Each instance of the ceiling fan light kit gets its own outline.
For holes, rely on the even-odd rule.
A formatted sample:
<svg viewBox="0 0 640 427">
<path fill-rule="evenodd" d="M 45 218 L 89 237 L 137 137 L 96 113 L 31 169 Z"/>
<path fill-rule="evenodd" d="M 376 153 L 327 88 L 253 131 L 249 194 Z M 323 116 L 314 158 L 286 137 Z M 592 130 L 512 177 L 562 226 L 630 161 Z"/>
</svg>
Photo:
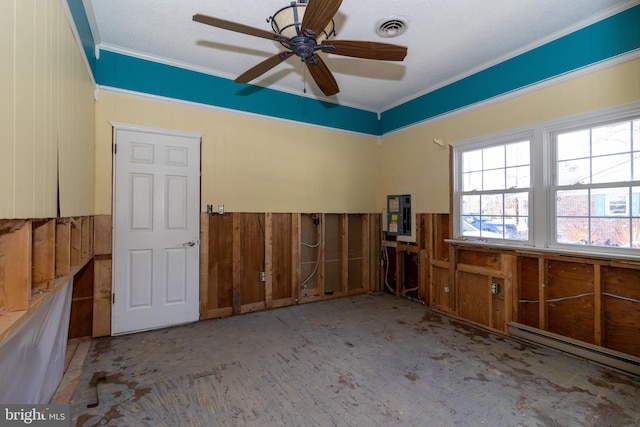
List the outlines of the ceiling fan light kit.
<svg viewBox="0 0 640 427">
<path fill-rule="evenodd" d="M 339 87 L 328 67 L 316 52 L 320 51 L 337 55 L 374 60 L 402 61 L 407 53 L 407 48 L 386 43 L 328 39 L 336 34 L 333 19 L 343 0 L 300 0 L 280 9 L 266 21 L 271 23 L 273 32 L 201 14 L 194 15 L 192 20 L 208 25 L 257 37 L 273 40 L 281 43 L 287 50 L 279 53 L 267 59 L 248 70 L 233 81 L 240 83 L 247 83 L 265 73 L 295 54 L 305 63 L 310 74 L 320 89 L 327 97 L 339 93 Z"/>
<path fill-rule="evenodd" d="M 274 32 L 290 39 L 294 37 L 302 34 L 302 21 L 307 5 L 305 1 L 297 2 L 293 1 L 290 5 L 283 8 L 278 11 L 271 17 L 266 20 L 270 22 Z M 314 39 L 319 43 L 328 38 L 335 35 L 335 25 L 332 18 L 329 23 Z"/>
</svg>

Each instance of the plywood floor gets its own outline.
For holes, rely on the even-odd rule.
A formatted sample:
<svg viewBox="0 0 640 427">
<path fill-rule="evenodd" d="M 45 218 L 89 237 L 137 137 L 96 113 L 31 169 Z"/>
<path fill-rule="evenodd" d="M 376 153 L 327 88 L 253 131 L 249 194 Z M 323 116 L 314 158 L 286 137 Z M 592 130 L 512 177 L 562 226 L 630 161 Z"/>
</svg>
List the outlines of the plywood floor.
<svg viewBox="0 0 640 427">
<path fill-rule="evenodd" d="M 519 426 L 623 426 L 640 424 L 640 379 L 553 351 L 516 341 L 438 314 L 420 304 L 382 294 L 369 294 L 209 321 L 162 330 L 94 340 L 83 366 L 80 381 L 72 399 L 72 413 L 78 426 Z"/>
</svg>

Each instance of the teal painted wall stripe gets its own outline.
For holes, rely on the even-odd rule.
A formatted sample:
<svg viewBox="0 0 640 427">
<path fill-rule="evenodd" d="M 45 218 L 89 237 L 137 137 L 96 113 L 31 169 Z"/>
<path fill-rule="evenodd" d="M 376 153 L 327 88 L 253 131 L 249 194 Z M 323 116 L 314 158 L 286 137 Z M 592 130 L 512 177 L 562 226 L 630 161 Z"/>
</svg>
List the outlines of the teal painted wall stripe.
<svg viewBox="0 0 640 427">
<path fill-rule="evenodd" d="M 95 76 L 95 67 L 96 63 L 95 54 L 95 45 L 84 6 L 82 0 L 67 0 L 67 3 L 75 24 L 76 29 L 80 38 L 87 60 L 92 71 Z"/>
<path fill-rule="evenodd" d="M 237 84 L 230 80 L 202 73 L 108 51 L 101 51 L 96 70 L 96 82 L 101 85 L 139 92 L 252 113 L 372 135 L 380 135 L 379 121 L 376 113 L 326 102 L 257 86 Z"/>
<path fill-rule="evenodd" d="M 230 80 L 102 50 L 99 61 L 94 58 L 94 44 L 82 0 L 67 0 L 91 69 L 98 84 L 108 86 L 290 120 L 373 135 L 380 135 L 544 81 L 549 79 L 640 48 L 640 4 L 611 17 L 470 76 L 381 113 L 381 119 L 371 112 L 250 85 L 237 85 Z"/>
<path fill-rule="evenodd" d="M 518 56 L 388 110 L 381 114 L 381 129 L 383 134 L 531 85 L 640 48 L 640 5 L 634 7 Z"/>
</svg>

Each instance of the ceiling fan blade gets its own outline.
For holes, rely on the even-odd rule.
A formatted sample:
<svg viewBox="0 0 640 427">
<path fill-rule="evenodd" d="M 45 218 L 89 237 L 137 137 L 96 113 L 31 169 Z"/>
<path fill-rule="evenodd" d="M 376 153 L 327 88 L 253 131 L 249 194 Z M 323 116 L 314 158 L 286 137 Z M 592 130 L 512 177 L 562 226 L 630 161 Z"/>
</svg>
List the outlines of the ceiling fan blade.
<svg viewBox="0 0 640 427">
<path fill-rule="evenodd" d="M 315 64 L 309 60 L 305 61 L 309 71 L 314 80 L 323 93 L 327 96 L 333 95 L 339 92 L 339 88 L 337 83 L 331 72 L 322 59 L 316 54 L 313 57 Z"/>
<path fill-rule="evenodd" d="M 282 39 L 288 40 L 288 38 L 275 33 L 271 31 L 268 31 L 234 22 L 201 14 L 197 14 L 193 15 L 193 21 L 194 21 L 219 28 L 249 35 L 278 41 Z"/>
<path fill-rule="evenodd" d="M 268 71 L 293 55 L 293 52 L 285 51 L 269 58 L 246 71 L 235 79 L 234 82 L 239 83 L 247 83 Z"/>
<path fill-rule="evenodd" d="M 343 0 L 308 0 L 301 26 L 303 34 L 307 28 L 315 33 L 316 37 L 321 34 L 322 30 L 328 25 L 333 17 L 337 12 Z"/>
<path fill-rule="evenodd" d="M 332 54 L 366 59 L 394 61 L 401 61 L 406 57 L 407 51 L 406 47 L 385 43 L 361 41 L 339 40 L 323 40 L 322 44 L 324 52 Z M 328 47 L 333 46 L 335 50 Z"/>
</svg>

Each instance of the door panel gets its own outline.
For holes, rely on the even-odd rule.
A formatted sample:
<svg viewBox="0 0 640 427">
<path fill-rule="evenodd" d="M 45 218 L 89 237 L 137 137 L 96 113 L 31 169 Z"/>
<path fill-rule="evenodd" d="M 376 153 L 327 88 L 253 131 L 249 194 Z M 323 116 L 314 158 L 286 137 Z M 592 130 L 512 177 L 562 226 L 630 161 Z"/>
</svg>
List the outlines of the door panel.
<svg viewBox="0 0 640 427">
<path fill-rule="evenodd" d="M 115 132 L 117 151 L 114 157 L 114 226 L 113 280 L 114 300 L 112 316 L 112 331 L 113 335 L 196 321 L 199 317 L 199 262 L 200 138 L 196 136 L 165 133 L 155 130 L 123 129 L 117 128 Z"/>
</svg>

